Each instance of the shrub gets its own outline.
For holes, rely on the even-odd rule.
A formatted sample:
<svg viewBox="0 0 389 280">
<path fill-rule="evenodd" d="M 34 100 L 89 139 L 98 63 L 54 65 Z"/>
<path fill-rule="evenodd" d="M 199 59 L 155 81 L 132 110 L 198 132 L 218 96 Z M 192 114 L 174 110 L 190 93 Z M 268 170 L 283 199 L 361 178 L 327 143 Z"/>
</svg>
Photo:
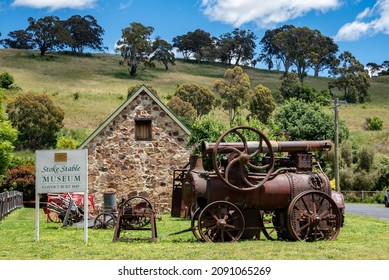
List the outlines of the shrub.
<svg viewBox="0 0 389 280">
<path fill-rule="evenodd" d="M 0 73 L 0 88 L 9 89 L 12 84 L 14 83 L 14 79 L 12 75 L 11 75 L 7 72 L 2 72 L 4 73 Z"/>
<path fill-rule="evenodd" d="M 282 131 L 289 133 L 289 140 L 321 140 L 334 139 L 334 131 L 333 127 L 334 119 L 333 115 L 329 113 L 319 104 L 315 102 L 313 103 L 307 103 L 304 101 L 292 98 L 286 101 L 280 106 L 275 109 L 274 120 Z M 348 138 L 349 132 L 347 127 L 344 122 L 340 121 L 339 126 L 339 143 Z"/>
<path fill-rule="evenodd" d="M 361 169 L 368 172 L 372 170 L 373 169 L 373 165 L 375 154 L 375 152 L 373 148 L 366 146 L 364 146 L 359 150 L 357 154 L 358 160 L 358 165 L 357 170 Z"/>
<path fill-rule="evenodd" d="M 4 174 L 8 167 L 12 159 L 12 154 L 14 150 L 14 142 L 16 141 L 18 133 L 16 129 L 13 128 L 11 123 L 8 119 L 3 105 L 3 90 L 0 90 L 0 175 Z"/>
<path fill-rule="evenodd" d="M 77 93 L 73 93 L 73 98 L 74 100 L 78 100 L 80 96 L 79 92 L 75 92 Z"/>
<path fill-rule="evenodd" d="M 389 167 L 388 169 L 389 163 L 389 156 L 387 155 L 382 154 L 378 154 L 374 161 L 373 166 L 374 170 L 377 170 L 378 174 L 378 180 L 374 190 L 384 190 L 386 186 L 389 186 Z"/>
<path fill-rule="evenodd" d="M 59 149 L 76 149 L 78 145 L 77 141 L 70 137 L 62 137 L 57 141 L 56 148 Z"/>
<path fill-rule="evenodd" d="M 370 131 L 381 131 L 383 128 L 383 120 L 376 116 L 372 116 L 374 117 L 369 118 L 371 117 L 366 118 L 366 129 Z"/>
<path fill-rule="evenodd" d="M 168 107 L 176 114 L 190 121 L 192 121 L 196 118 L 197 112 L 191 103 L 187 102 L 183 100 L 179 97 L 175 96 L 171 98 L 167 104 Z"/>
<path fill-rule="evenodd" d="M 64 112 L 60 107 L 55 105 L 47 95 L 43 94 L 25 94 L 19 96 L 8 104 L 7 112 L 10 120 L 15 128 L 19 131 L 19 135 L 17 145 L 18 149 L 29 149 L 33 150 L 38 149 L 54 147 L 56 143 L 57 139 L 56 135 L 63 126 Z"/>
<path fill-rule="evenodd" d="M 383 204 L 384 202 L 385 192 L 383 191 L 379 192 L 375 192 L 372 196 L 368 196 L 365 200 L 364 202 L 368 203 L 372 203 Z"/>
<path fill-rule="evenodd" d="M 127 91 L 127 99 L 136 91 L 143 85 L 141 84 L 135 84 L 137 85 L 130 86 Z M 152 85 L 148 84 L 144 85 L 154 94 L 157 96 L 158 96 L 158 92 L 157 91 Z"/>
<path fill-rule="evenodd" d="M 188 146 L 192 148 L 192 154 L 197 155 L 201 155 L 201 144 L 203 141 L 212 142 L 216 142 L 220 135 L 227 130 L 227 129 L 223 121 L 211 115 L 206 115 L 196 119 L 190 128 L 191 130 L 191 134 L 188 142 Z M 209 156 L 205 158 L 203 163 L 206 170 L 210 170 L 212 168 L 212 164 Z"/>
<path fill-rule="evenodd" d="M 57 135 L 57 139 L 66 138 L 70 138 L 74 140 L 78 143 L 80 143 L 84 141 L 89 135 L 89 133 L 84 129 L 78 128 L 72 129 L 66 128 L 62 128 Z"/>
<path fill-rule="evenodd" d="M 214 93 L 207 87 L 203 87 L 197 84 L 193 83 L 185 83 L 175 90 L 175 95 L 184 101 L 189 102 L 197 112 L 197 116 L 202 116 L 207 114 L 211 111 L 215 104 L 216 100 Z"/>
<path fill-rule="evenodd" d="M 356 195 L 355 192 L 347 192 L 344 196 L 344 200 L 348 203 L 350 203 L 361 202 L 361 198 Z"/>
<path fill-rule="evenodd" d="M 377 181 L 377 172 L 367 172 L 363 170 L 354 174 L 354 183 L 353 190 L 360 190 L 369 191 L 373 189 Z"/>
<path fill-rule="evenodd" d="M 3 191 L 11 191 L 13 190 L 23 192 L 23 197 L 24 201 L 33 200 L 35 197 L 35 167 L 32 165 L 22 165 L 15 168 L 8 169 L 4 178 L 2 186 Z"/>
</svg>

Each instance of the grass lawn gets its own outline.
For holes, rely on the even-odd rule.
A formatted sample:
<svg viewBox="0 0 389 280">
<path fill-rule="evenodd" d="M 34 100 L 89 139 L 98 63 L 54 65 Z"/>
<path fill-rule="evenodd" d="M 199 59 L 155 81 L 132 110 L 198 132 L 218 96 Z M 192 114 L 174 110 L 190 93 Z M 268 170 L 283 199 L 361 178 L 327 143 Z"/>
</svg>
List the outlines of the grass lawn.
<svg viewBox="0 0 389 280">
<path fill-rule="evenodd" d="M 48 223 L 42 211 L 40 217 L 40 241 L 35 243 L 35 227 L 34 208 L 22 208 L 15 211 L 0 222 L 0 260 L 7 260 L 389 260 L 388 240 L 389 222 L 357 215 L 347 214 L 345 224 L 336 240 L 331 242 L 315 242 L 311 243 L 261 240 L 253 241 L 243 241 L 232 243 L 203 243 L 196 241 L 191 232 L 167 237 L 162 236 L 191 227 L 188 219 L 171 218 L 167 214 L 157 221 L 158 236 L 162 237 L 155 244 L 148 241 L 118 242 L 112 243 L 113 230 L 88 230 L 88 243 L 84 244 L 83 229 L 72 227 L 62 228 L 60 224 Z"/>
</svg>

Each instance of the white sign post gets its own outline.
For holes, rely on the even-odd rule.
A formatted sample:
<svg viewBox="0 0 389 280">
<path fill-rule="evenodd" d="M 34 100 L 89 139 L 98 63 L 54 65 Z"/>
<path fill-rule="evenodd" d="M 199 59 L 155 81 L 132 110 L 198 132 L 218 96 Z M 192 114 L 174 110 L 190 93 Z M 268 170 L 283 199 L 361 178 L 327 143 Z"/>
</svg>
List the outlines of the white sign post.
<svg viewBox="0 0 389 280">
<path fill-rule="evenodd" d="M 87 242 L 88 236 L 88 155 L 87 150 L 38 150 L 36 153 L 36 184 L 35 207 L 36 216 L 35 227 L 35 240 L 39 242 L 39 194 L 52 193 L 59 193 L 82 192 L 84 193 L 84 241 Z"/>
</svg>

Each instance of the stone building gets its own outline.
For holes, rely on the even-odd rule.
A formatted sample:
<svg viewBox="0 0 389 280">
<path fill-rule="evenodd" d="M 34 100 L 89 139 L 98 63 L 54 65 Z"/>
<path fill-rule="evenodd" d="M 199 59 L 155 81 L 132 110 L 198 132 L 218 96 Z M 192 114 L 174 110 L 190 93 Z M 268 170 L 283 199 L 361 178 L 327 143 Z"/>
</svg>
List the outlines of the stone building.
<svg viewBox="0 0 389 280">
<path fill-rule="evenodd" d="M 189 160 L 190 152 L 186 145 L 187 139 L 190 133 L 188 129 L 169 109 L 156 95 L 143 85 L 137 90 L 117 109 L 81 144 L 79 148 L 88 150 L 89 179 L 88 186 L 89 193 L 94 194 L 96 203 L 101 206 L 103 199 L 103 194 L 107 192 L 116 192 L 117 201 L 122 198 L 126 199 L 130 196 L 137 195 L 148 197 L 156 207 L 158 211 L 169 211 L 171 206 L 173 171 L 185 166 Z"/>
</svg>

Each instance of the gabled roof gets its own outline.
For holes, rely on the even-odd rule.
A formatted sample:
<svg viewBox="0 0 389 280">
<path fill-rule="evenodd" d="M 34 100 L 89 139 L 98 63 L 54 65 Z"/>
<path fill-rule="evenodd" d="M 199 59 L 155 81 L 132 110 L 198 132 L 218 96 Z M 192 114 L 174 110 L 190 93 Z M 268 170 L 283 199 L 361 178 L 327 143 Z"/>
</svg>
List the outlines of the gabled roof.
<svg viewBox="0 0 389 280">
<path fill-rule="evenodd" d="M 141 85 L 132 95 L 130 95 L 124 103 L 119 106 L 105 121 L 101 123 L 97 129 L 89 135 L 79 147 L 79 149 L 82 149 L 93 139 L 115 118 L 123 111 L 125 107 L 131 103 L 140 93 L 144 92 L 148 94 L 159 106 L 159 107 L 163 109 L 166 114 L 170 116 L 173 120 L 183 131 L 189 135 L 191 134 L 190 130 L 186 127 L 168 107 L 149 89 L 145 85 Z"/>
</svg>

